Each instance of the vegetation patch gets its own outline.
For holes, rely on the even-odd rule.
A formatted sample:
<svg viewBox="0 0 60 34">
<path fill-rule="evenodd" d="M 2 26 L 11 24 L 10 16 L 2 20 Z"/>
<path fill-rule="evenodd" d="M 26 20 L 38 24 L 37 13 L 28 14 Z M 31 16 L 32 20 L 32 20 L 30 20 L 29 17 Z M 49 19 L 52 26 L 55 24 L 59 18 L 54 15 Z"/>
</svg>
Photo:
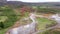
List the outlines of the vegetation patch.
<svg viewBox="0 0 60 34">
<path fill-rule="evenodd" d="M 5 33 L 10 26 L 14 25 L 14 23 L 18 20 L 17 17 L 17 16 L 13 10 L 13 9 L 8 6 L 4 6 L 0 7 L 0 34 L 5 34 Z"/>
<path fill-rule="evenodd" d="M 56 25 L 56 22 L 51 20 L 49 20 L 45 18 L 37 18 L 38 23 L 37 28 L 38 30 L 42 30 L 48 28 L 48 27 L 52 27 L 52 26 Z"/>
</svg>

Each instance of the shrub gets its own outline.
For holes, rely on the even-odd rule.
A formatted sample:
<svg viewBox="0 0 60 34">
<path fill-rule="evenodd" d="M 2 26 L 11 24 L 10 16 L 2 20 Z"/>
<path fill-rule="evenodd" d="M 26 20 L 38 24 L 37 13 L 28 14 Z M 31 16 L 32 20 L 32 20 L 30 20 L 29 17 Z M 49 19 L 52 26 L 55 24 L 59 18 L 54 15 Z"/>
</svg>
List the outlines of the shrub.
<svg viewBox="0 0 60 34">
<path fill-rule="evenodd" d="M 0 16 L 7 16 L 8 18 L 8 19 L 1 23 L 0 24 L 0 28 L 5 28 L 9 27 L 13 25 L 16 20 L 17 22 L 17 16 L 13 10 L 12 8 L 3 6 L 6 8 L 0 8 L 2 13 L 1 15 L 0 13 Z"/>
<path fill-rule="evenodd" d="M 0 28 L 4 28 L 4 26 L 3 22 L 0 22 Z"/>
</svg>

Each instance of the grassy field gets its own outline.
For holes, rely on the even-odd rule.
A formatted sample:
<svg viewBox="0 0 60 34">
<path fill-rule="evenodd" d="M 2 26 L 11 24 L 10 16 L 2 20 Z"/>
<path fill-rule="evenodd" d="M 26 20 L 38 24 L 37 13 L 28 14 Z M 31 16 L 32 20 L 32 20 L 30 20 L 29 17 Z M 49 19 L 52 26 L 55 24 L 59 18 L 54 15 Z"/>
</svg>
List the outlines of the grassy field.
<svg viewBox="0 0 60 34">
<path fill-rule="evenodd" d="M 56 30 L 52 29 L 54 30 L 48 30 L 37 34 L 60 34 L 60 31 Z M 59 30 L 60 30 L 60 29 L 59 28 Z"/>
<path fill-rule="evenodd" d="M 0 30 L 0 34 L 5 34 L 9 28 L 4 29 Z"/>
<path fill-rule="evenodd" d="M 47 24 L 49 28 L 50 26 L 51 28 L 51 26 L 56 24 L 56 22 L 51 20 L 49 20 L 45 18 L 37 18 L 38 24 L 37 28 L 38 30 L 42 30 L 47 28 Z M 53 25 L 53 23 L 54 23 L 54 24 Z"/>
</svg>

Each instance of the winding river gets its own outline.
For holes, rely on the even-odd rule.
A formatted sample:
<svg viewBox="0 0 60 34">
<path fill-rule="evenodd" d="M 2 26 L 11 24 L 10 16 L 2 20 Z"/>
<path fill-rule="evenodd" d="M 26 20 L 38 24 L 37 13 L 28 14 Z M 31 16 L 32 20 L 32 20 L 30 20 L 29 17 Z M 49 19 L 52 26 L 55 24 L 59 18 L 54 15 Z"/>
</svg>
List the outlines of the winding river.
<svg viewBox="0 0 60 34">
<path fill-rule="evenodd" d="M 35 15 L 32 13 L 31 13 L 29 18 L 32 20 L 32 23 L 25 25 L 20 26 L 15 28 L 10 29 L 6 34 L 31 34 L 35 32 L 35 24 L 36 26 Z"/>
<path fill-rule="evenodd" d="M 48 28 L 44 30 L 40 30 L 36 32 L 35 31 L 36 24 L 37 24 L 35 20 L 36 17 L 34 16 L 36 15 L 31 13 L 30 17 L 29 17 L 32 21 L 32 23 L 26 25 L 18 26 L 20 27 L 10 29 L 6 34 L 36 34 L 40 32 L 42 32 L 48 30 L 55 28 L 57 28 L 55 27 L 59 25 L 60 27 L 60 16 L 59 18 L 58 14 L 54 15 L 53 14 L 50 18 L 55 20 L 58 24 L 58 25 Z"/>
</svg>

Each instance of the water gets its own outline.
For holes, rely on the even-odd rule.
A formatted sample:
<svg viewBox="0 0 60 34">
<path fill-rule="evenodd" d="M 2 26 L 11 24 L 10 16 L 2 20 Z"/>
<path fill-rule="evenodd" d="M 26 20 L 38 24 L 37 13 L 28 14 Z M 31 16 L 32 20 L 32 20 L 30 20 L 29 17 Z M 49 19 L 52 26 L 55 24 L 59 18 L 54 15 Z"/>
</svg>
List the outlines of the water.
<svg viewBox="0 0 60 34">
<path fill-rule="evenodd" d="M 51 18 L 53 19 L 58 23 L 60 23 L 60 17 L 57 13 L 56 15 L 52 15 Z"/>
<path fill-rule="evenodd" d="M 10 30 L 10 34 L 18 34 L 18 28 L 14 28 Z"/>
<path fill-rule="evenodd" d="M 35 16 L 36 15 L 32 14 L 31 13 L 30 18 L 32 21 L 32 23 L 25 25 L 20 26 L 12 29 L 10 30 L 10 34 L 31 34 L 35 32 L 35 24 L 36 26 Z"/>
</svg>

